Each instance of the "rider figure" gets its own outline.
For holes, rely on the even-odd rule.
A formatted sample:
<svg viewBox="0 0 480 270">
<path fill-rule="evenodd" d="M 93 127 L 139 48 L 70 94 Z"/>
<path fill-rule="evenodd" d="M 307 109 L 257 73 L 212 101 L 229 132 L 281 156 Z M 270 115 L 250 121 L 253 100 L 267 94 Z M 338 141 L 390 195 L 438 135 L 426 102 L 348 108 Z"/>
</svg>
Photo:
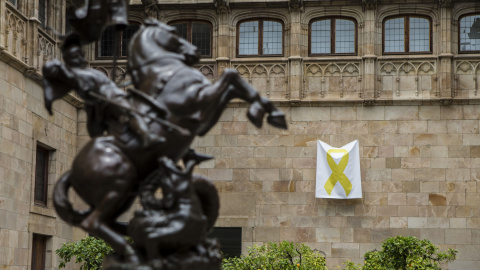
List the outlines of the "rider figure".
<svg viewBox="0 0 480 270">
<path fill-rule="evenodd" d="M 106 130 L 109 134 L 121 135 L 120 137 L 125 134 L 125 123 L 136 134 L 140 137 L 141 144 L 145 147 L 158 143 L 164 142 L 165 139 L 149 132 L 148 126 L 144 118 L 132 110 L 130 103 L 127 100 L 128 94 L 117 87 L 115 83 L 102 73 L 91 68 L 88 68 L 80 45 L 73 43 L 65 43 L 62 48 L 64 64 L 57 60 L 52 61 L 46 64 L 43 69 L 45 90 L 45 103 L 50 112 L 53 100 L 73 89 L 85 102 L 85 108 L 88 117 L 87 126 L 89 133 L 91 137 L 103 135 Z M 103 101 L 90 94 L 91 92 L 104 97 L 112 102 Z M 129 138 L 121 138 L 125 141 Z"/>
</svg>

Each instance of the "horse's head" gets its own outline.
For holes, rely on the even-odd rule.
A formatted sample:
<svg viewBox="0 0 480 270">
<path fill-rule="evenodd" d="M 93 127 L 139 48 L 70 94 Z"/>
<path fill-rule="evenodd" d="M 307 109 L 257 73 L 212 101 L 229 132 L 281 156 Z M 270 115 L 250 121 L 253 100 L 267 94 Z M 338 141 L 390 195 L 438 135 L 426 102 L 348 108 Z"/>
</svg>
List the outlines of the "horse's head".
<svg viewBox="0 0 480 270">
<path fill-rule="evenodd" d="M 129 59 L 127 69 L 134 85 L 137 89 L 141 83 L 148 79 L 149 74 L 145 68 L 152 65 L 157 66 L 170 65 L 173 63 L 183 64 L 191 66 L 199 61 L 199 54 L 196 47 L 176 34 L 176 28 L 162 23 L 154 19 L 146 19 L 144 25 L 132 38 L 129 45 Z"/>
<path fill-rule="evenodd" d="M 197 47 L 193 45 L 186 40 L 177 35 L 176 28 L 162 23 L 157 20 L 149 18 L 145 22 L 145 26 L 152 26 L 157 28 L 160 32 L 161 39 L 156 42 L 160 42 L 161 46 L 165 49 L 170 52 L 179 54 L 184 57 L 183 61 L 188 65 L 194 65 L 199 61 L 200 57 Z"/>
<path fill-rule="evenodd" d="M 182 38 L 178 38 L 181 45 L 178 49 L 178 53 L 183 54 L 185 58 L 184 62 L 188 65 L 191 66 L 197 63 L 200 59 L 200 55 L 196 46 L 193 45 L 186 40 Z"/>
</svg>

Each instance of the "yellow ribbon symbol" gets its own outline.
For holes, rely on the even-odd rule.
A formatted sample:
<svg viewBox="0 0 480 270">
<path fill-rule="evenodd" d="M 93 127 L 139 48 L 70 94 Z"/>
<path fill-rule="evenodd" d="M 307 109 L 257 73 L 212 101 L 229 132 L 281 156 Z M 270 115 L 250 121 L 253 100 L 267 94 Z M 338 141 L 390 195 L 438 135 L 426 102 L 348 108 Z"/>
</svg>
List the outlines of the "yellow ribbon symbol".
<svg viewBox="0 0 480 270">
<path fill-rule="evenodd" d="M 345 191 L 347 196 L 348 196 L 353 187 L 349 179 L 344 173 L 345 168 L 346 168 L 348 163 L 349 157 L 348 151 L 344 149 L 331 149 L 327 151 L 327 162 L 332 171 L 332 173 L 328 179 L 324 187 L 329 195 L 330 195 L 337 181 L 341 184 Z M 331 153 L 344 153 L 343 157 L 337 165 L 331 155 Z"/>
</svg>

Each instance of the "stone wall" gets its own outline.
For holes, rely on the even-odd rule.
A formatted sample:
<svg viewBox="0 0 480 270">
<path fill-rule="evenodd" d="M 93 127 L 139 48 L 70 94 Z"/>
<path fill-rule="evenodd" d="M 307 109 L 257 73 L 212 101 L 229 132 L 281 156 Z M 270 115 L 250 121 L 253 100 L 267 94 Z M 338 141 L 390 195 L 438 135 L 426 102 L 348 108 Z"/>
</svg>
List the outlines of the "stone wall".
<svg viewBox="0 0 480 270">
<path fill-rule="evenodd" d="M 51 117 L 44 108 L 43 101 L 43 90 L 41 86 L 25 76 L 14 68 L 0 61 L 0 233 L 0 267 L 7 269 L 29 269 L 31 264 L 33 234 L 39 234 L 48 236 L 47 244 L 46 269 L 57 269 L 58 259 L 54 252 L 62 243 L 83 237 L 83 233 L 66 224 L 56 216 L 51 199 L 53 188 L 56 181 L 70 166 L 77 149 L 77 108 L 62 99 L 54 104 L 54 113 Z M 46 207 L 34 205 L 33 193 L 35 174 L 35 159 L 37 143 L 51 150 L 48 169 L 48 202 Z"/>
<path fill-rule="evenodd" d="M 209 134 L 196 142 L 196 149 L 215 156 L 215 160 L 203 164 L 198 172 L 207 176 L 214 181 L 220 192 L 221 200 L 221 216 L 216 225 L 222 227 L 242 227 L 242 243 L 244 248 L 253 244 L 284 240 L 301 242 L 326 253 L 328 265 L 338 265 L 349 258 L 362 263 L 364 253 L 380 247 L 380 243 L 388 237 L 399 235 L 410 235 L 430 240 L 444 249 L 455 248 L 459 250 L 458 260 L 450 265 L 450 269 L 476 269 L 479 262 L 476 250 L 480 249 L 480 192 L 477 188 L 477 183 L 480 178 L 480 164 L 479 131 L 480 105 L 469 105 L 405 104 L 401 105 L 357 106 L 353 105 L 298 107 L 282 107 L 288 116 L 289 130 L 283 131 L 270 127 L 256 129 L 246 118 L 246 108 L 240 107 L 229 108 L 220 121 Z M 335 147 L 340 147 L 354 140 L 359 140 L 361 163 L 363 198 L 351 200 L 315 199 L 316 140 L 321 140 Z"/>
</svg>

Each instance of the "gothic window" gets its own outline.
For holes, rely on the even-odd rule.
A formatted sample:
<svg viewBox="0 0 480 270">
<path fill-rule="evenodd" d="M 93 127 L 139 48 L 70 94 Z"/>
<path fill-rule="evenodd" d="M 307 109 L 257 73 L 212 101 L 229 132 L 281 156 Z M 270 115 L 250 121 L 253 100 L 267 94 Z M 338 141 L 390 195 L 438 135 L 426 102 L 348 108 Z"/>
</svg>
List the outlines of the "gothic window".
<svg viewBox="0 0 480 270">
<path fill-rule="evenodd" d="M 47 199 L 48 177 L 48 167 L 49 157 L 50 151 L 42 147 L 37 145 L 36 154 L 35 176 L 34 197 L 34 202 L 39 205 L 46 206 L 47 204 Z"/>
<path fill-rule="evenodd" d="M 178 35 L 184 38 L 197 47 L 199 52 L 201 56 L 207 57 L 211 57 L 212 31 L 212 27 L 210 23 L 201 21 L 178 21 L 170 24 L 177 29 Z"/>
<path fill-rule="evenodd" d="M 480 52 L 480 14 L 476 14 L 474 15 L 469 15 L 461 17 L 459 23 L 459 52 Z"/>
<path fill-rule="evenodd" d="M 17 7 L 17 3 L 18 5 L 17 1 L 19 0 L 8 0 L 8 2 L 9 2 L 16 7 Z"/>
<path fill-rule="evenodd" d="M 283 25 L 281 22 L 267 19 L 260 19 L 258 20 L 250 20 L 239 23 L 237 31 L 237 56 L 281 56 L 283 53 Z"/>
<path fill-rule="evenodd" d="M 346 18 L 322 18 L 313 20 L 310 24 L 309 47 L 309 55 L 330 54 L 340 54 L 351 55 L 356 54 L 357 40 L 356 22 L 352 19 Z"/>
<path fill-rule="evenodd" d="M 48 0 L 39 0 L 38 11 L 38 18 L 42 27 L 45 28 L 47 27 L 47 16 Z"/>
<path fill-rule="evenodd" d="M 122 57 L 126 57 L 128 53 L 128 43 L 135 33 L 140 27 L 139 25 L 128 25 L 127 27 L 120 31 L 115 32 L 115 26 L 111 26 L 106 28 L 103 33 L 101 40 L 97 44 L 97 58 L 108 57 L 113 57 L 115 54 L 115 49 L 114 45 L 117 44 L 118 49 L 115 56 Z"/>
<path fill-rule="evenodd" d="M 425 17 L 411 16 L 401 16 L 385 19 L 383 26 L 383 51 L 385 54 L 408 53 L 432 53 L 431 30 L 431 20 Z"/>
</svg>

